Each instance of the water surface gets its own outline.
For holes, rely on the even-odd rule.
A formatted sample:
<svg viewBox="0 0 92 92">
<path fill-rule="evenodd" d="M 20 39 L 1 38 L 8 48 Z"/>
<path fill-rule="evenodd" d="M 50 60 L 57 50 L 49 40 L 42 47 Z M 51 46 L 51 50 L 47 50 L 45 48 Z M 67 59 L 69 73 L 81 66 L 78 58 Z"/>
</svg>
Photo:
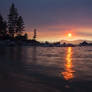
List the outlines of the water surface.
<svg viewBox="0 0 92 92">
<path fill-rule="evenodd" d="M 0 47 L 0 76 L 1 84 L 0 82 L 1 87 L 0 90 L 4 91 L 8 90 L 11 92 L 31 92 L 29 91 L 36 92 L 68 92 L 91 92 L 92 90 L 91 86 L 92 84 L 92 47 L 61 47 L 63 48 L 59 47 Z"/>
</svg>

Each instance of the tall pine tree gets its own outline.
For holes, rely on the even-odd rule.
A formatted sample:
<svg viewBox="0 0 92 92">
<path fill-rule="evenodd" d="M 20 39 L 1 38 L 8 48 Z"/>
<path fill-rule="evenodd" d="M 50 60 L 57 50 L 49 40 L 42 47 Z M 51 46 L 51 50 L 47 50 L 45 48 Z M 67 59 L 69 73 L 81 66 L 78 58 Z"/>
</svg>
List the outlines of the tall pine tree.
<svg viewBox="0 0 92 92">
<path fill-rule="evenodd" d="M 0 16 L 0 38 L 2 36 L 3 26 L 3 18 L 1 14 Z"/>
<path fill-rule="evenodd" d="M 37 36 L 37 30 L 35 28 L 34 31 L 33 40 L 36 40 Z"/>
<path fill-rule="evenodd" d="M 21 36 L 24 30 L 24 22 L 22 16 L 19 16 L 17 22 L 17 28 L 16 32 L 18 36 Z"/>
<path fill-rule="evenodd" d="M 9 14 L 8 17 L 8 24 L 9 34 L 13 39 L 14 37 L 14 36 L 16 32 L 17 28 L 17 24 L 18 16 L 17 9 L 16 9 L 14 4 L 12 4 L 10 8 Z"/>
<path fill-rule="evenodd" d="M 7 34 L 7 22 L 5 21 L 4 20 L 1 14 L 0 17 L 0 36 L 1 38 L 5 38 L 5 37 Z"/>
</svg>

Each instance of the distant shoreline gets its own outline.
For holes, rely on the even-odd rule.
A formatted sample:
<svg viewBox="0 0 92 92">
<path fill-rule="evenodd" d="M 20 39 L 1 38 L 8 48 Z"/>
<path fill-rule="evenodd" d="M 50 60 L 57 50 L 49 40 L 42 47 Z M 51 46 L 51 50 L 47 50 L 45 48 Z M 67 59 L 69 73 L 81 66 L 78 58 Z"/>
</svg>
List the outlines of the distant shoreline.
<svg viewBox="0 0 92 92">
<path fill-rule="evenodd" d="M 84 46 L 92 46 L 92 43 L 89 43 L 85 42 L 85 41 L 79 44 L 75 45 L 76 44 L 73 44 L 69 43 L 71 44 L 57 42 L 54 43 L 46 42 L 43 43 L 35 40 L 25 40 L 21 39 L 19 40 L 13 39 L 11 40 L 0 40 L 0 47 L 5 46 L 31 46 L 44 47 L 74 47 L 81 46 L 79 47 Z"/>
</svg>

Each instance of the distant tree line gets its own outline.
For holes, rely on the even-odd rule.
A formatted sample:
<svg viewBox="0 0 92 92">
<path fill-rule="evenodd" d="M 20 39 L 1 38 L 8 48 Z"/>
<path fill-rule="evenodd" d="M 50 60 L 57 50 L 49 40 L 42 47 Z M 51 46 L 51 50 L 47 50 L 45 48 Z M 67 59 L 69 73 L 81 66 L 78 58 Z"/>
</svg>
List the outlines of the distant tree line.
<svg viewBox="0 0 92 92">
<path fill-rule="evenodd" d="M 22 16 L 19 16 L 17 9 L 16 9 L 14 4 L 12 4 L 9 10 L 8 20 L 6 22 L 4 19 L 2 15 L 0 13 L 0 39 L 10 39 L 11 38 L 12 39 L 18 36 L 22 36 L 23 34 L 24 28 L 24 22 Z M 26 36 L 27 39 L 27 35 L 26 33 L 24 36 Z"/>
</svg>

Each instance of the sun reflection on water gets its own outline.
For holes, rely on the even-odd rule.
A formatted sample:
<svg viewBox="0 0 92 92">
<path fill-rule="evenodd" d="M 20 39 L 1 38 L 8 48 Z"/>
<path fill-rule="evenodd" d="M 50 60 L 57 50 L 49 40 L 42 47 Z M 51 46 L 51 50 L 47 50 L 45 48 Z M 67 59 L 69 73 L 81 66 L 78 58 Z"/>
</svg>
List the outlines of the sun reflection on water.
<svg viewBox="0 0 92 92">
<path fill-rule="evenodd" d="M 69 80 L 74 78 L 74 73 L 73 75 L 74 70 L 71 68 L 73 68 L 72 61 L 72 47 L 68 47 L 67 51 L 66 60 L 65 66 L 65 70 L 66 71 L 62 72 L 62 74 L 64 78 L 64 79 Z"/>
</svg>

